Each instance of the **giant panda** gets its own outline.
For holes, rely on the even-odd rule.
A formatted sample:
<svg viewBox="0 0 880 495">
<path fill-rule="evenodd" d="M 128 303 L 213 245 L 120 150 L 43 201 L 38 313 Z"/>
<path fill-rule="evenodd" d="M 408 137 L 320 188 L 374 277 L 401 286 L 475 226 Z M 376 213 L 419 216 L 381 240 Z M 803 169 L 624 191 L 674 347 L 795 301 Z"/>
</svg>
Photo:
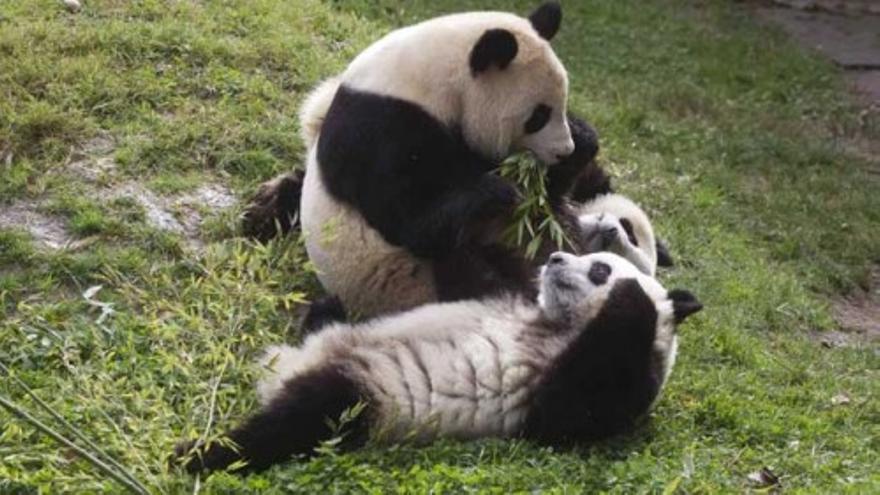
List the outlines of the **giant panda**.
<svg viewBox="0 0 880 495">
<path fill-rule="evenodd" d="M 554 190 L 566 191 L 579 175 L 577 168 L 558 166 L 572 155 L 591 159 L 597 151 L 595 135 L 572 136 L 573 120 L 566 112 L 568 84 L 566 71 L 549 44 L 561 24 L 561 7 L 553 2 L 540 6 L 527 18 L 504 12 L 470 12 L 439 17 L 391 32 L 360 53 L 342 73 L 322 83 L 306 100 L 301 111 L 301 128 L 307 149 L 305 175 L 282 177 L 261 189 L 251 215 L 276 220 L 274 209 L 287 210 L 299 200 L 298 216 L 307 252 L 326 291 L 339 297 L 348 310 L 365 317 L 410 308 L 426 302 L 465 299 L 510 290 L 530 290 L 533 270 L 520 253 L 503 246 L 498 239 L 520 197 L 514 186 L 494 173 L 502 160 L 515 151 L 527 150 L 549 166 L 548 179 Z"/>
<path fill-rule="evenodd" d="M 613 252 L 627 259 L 647 275 L 654 276 L 658 265 L 658 254 L 657 243 L 652 225 L 647 215 L 641 207 L 628 197 L 614 193 L 597 194 L 597 196 L 583 203 L 567 203 L 556 212 L 576 251 L 583 254 L 604 251 Z"/>
<path fill-rule="evenodd" d="M 262 408 L 226 436 L 232 441 L 205 445 L 180 444 L 174 457 L 191 472 L 222 469 L 234 463 L 246 470 L 260 470 L 298 455 L 311 456 L 320 442 L 341 434 L 344 447 L 360 447 L 369 437 L 379 442 L 428 441 L 437 438 L 521 437 L 551 445 L 593 441 L 625 431 L 650 408 L 670 374 L 677 351 L 676 325 L 703 306 L 686 290 L 668 290 L 621 257 L 606 252 L 580 256 L 559 252 L 552 254 L 540 274 L 538 299 L 534 300 L 513 296 L 433 304 L 355 325 L 336 322 L 314 332 L 298 347 L 280 346 L 269 349 L 261 364 L 269 371 L 258 387 Z M 364 408 L 336 432 L 330 423 L 359 408 Z"/>
</svg>

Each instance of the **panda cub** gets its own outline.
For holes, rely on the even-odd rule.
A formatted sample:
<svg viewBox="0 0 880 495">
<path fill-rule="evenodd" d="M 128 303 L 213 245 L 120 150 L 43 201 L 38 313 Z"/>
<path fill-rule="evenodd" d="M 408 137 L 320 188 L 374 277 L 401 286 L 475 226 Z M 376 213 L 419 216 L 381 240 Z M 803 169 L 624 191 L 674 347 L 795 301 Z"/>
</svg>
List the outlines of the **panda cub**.
<svg viewBox="0 0 880 495">
<path fill-rule="evenodd" d="M 562 214 L 571 218 L 565 223 L 574 226 L 567 231 L 581 253 L 590 253 L 604 251 L 614 252 L 630 261 L 644 273 L 651 276 L 655 276 L 658 258 L 657 245 L 652 225 L 646 213 L 634 202 L 623 195 L 610 193 L 600 195 L 591 200 L 581 204 L 569 204 Z"/>
<path fill-rule="evenodd" d="M 271 371 L 258 387 L 262 408 L 227 436 L 236 446 L 223 442 L 201 447 L 183 443 L 176 454 L 190 472 L 221 469 L 245 460 L 244 470 L 260 470 L 298 455 L 311 455 L 320 442 L 341 434 L 344 448 L 359 447 L 370 437 L 383 443 L 413 439 L 422 443 L 437 438 L 521 437 L 552 445 L 595 440 L 624 431 L 653 404 L 672 369 L 677 349 L 676 326 L 702 306 L 687 290 L 667 290 L 618 255 L 603 252 L 579 257 L 557 251 L 541 270 L 537 302 L 510 295 L 479 301 L 437 303 L 357 325 L 334 323 L 312 334 L 299 347 L 281 346 L 271 348 L 262 363 Z M 336 432 L 328 424 L 361 403 L 363 410 Z"/>
</svg>

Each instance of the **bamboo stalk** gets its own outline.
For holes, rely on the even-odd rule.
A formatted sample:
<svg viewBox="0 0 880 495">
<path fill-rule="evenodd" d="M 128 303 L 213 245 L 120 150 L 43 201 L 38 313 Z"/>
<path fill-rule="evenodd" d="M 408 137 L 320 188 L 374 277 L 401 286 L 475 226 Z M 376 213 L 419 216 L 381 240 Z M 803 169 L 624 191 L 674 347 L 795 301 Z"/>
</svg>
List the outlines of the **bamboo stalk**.
<svg viewBox="0 0 880 495">
<path fill-rule="evenodd" d="M 77 445 L 37 419 L 8 399 L 0 394 L 0 405 L 6 409 L 15 416 L 29 424 L 56 441 L 73 450 L 89 462 L 98 469 L 118 482 L 127 488 L 132 492 L 141 495 L 148 495 L 148 491 L 145 490 L 142 485 L 134 483 L 114 470 L 108 465 L 84 449 Z"/>
<path fill-rule="evenodd" d="M 132 483 L 139 486 L 145 493 L 149 490 L 139 481 L 120 463 L 93 442 L 83 433 L 54 410 L 38 396 L 33 391 L 29 386 L 15 375 L 4 363 L 0 362 L 0 368 L 20 386 L 39 406 L 90 448 L 115 468 Z"/>
</svg>

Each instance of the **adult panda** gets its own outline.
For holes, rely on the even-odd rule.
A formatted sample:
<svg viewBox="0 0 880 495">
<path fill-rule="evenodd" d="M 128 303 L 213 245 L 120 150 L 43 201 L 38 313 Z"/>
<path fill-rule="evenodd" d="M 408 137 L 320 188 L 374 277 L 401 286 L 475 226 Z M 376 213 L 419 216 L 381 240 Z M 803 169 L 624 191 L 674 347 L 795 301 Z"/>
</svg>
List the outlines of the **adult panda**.
<svg viewBox="0 0 880 495">
<path fill-rule="evenodd" d="M 344 72 L 320 85 L 304 103 L 301 119 L 307 156 L 298 214 L 308 254 L 327 292 L 337 295 L 351 312 L 366 316 L 409 308 L 428 302 L 477 297 L 503 290 L 530 290 L 533 271 L 521 255 L 502 246 L 499 238 L 519 198 L 515 187 L 495 173 L 500 161 L 515 151 L 528 150 L 547 165 L 563 161 L 576 149 L 566 111 L 568 84 L 566 71 L 549 44 L 561 24 L 561 9 L 557 3 L 544 3 L 527 18 L 501 12 L 471 12 L 440 17 L 391 32 L 358 55 Z M 297 178 L 285 177 L 264 187 L 256 203 L 284 210 L 297 201 Z M 551 165 L 549 180 L 555 190 L 568 190 L 580 171 Z M 575 136 L 582 144 L 579 154 L 593 157 L 597 149 L 594 133 Z M 264 219 L 279 217 L 263 212 Z M 259 217 L 259 205 L 251 214 Z"/>
<path fill-rule="evenodd" d="M 688 290 L 668 290 L 624 259 L 609 252 L 580 257 L 559 252 L 551 255 L 541 273 L 537 301 L 514 296 L 425 305 L 410 311 L 355 325 L 332 323 L 314 332 L 299 347 L 279 346 L 268 350 L 262 364 L 269 373 L 258 386 L 262 406 L 258 412 L 227 435 L 235 447 L 224 441 L 206 445 L 180 444 L 175 457 L 191 472 L 222 469 L 244 460 L 238 469 L 260 470 L 298 455 L 312 455 L 320 442 L 341 434 L 343 447 L 358 447 L 369 437 L 386 442 L 413 440 L 426 442 L 438 437 L 469 439 L 488 437 L 521 437 L 552 445 L 591 441 L 624 432 L 652 406 L 671 371 L 677 351 L 676 325 L 703 307 Z M 336 432 L 331 422 L 362 403 L 364 410 Z"/>
</svg>

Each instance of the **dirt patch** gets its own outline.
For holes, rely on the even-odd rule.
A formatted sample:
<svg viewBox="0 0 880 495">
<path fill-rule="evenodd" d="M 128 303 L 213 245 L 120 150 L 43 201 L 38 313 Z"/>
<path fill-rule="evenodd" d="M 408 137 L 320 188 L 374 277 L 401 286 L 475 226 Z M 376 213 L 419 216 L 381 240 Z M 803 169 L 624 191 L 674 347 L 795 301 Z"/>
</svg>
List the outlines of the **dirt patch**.
<svg viewBox="0 0 880 495">
<path fill-rule="evenodd" d="M 880 265 L 874 265 L 870 275 L 868 288 L 855 291 L 847 296 L 833 300 L 833 311 L 835 319 L 840 326 L 840 331 L 818 332 L 813 336 L 826 347 L 835 347 L 861 345 L 871 345 L 880 341 Z"/>
<path fill-rule="evenodd" d="M 173 232 L 183 236 L 191 248 L 200 249 L 203 245 L 200 236 L 200 228 L 205 218 L 233 206 L 236 202 L 236 198 L 229 189 L 219 183 L 206 183 L 193 191 L 176 195 L 158 195 L 136 181 L 118 176 L 116 163 L 112 156 L 115 143 L 111 136 L 104 133 L 84 143 L 72 154 L 65 168 L 73 180 L 81 180 L 87 184 L 88 192 L 99 202 L 106 203 L 122 198 L 129 198 L 142 207 L 148 224 L 157 229 Z M 40 246 L 53 250 L 78 247 L 79 243 L 67 228 L 65 219 L 41 213 L 41 208 L 45 199 L 21 200 L 8 205 L 0 205 L 0 228 L 18 228 L 26 230 Z"/>
<path fill-rule="evenodd" d="M 204 184 L 193 192 L 169 196 L 158 195 L 132 180 L 102 188 L 99 193 L 106 201 L 122 198 L 130 198 L 140 205 L 146 213 L 146 221 L 155 228 L 180 234 L 184 237 L 191 248 L 198 249 L 204 247 L 200 237 L 200 230 L 202 223 L 206 217 L 230 207 L 236 203 L 235 196 L 224 186 L 214 183 Z"/>
<path fill-rule="evenodd" d="M 39 209 L 39 202 L 23 200 L 15 202 L 10 205 L 0 205 L 0 228 L 16 228 L 26 230 L 40 246 L 51 249 L 60 249 L 70 244 L 74 238 L 67 228 L 65 222 L 59 218 L 41 213 Z"/>
</svg>

